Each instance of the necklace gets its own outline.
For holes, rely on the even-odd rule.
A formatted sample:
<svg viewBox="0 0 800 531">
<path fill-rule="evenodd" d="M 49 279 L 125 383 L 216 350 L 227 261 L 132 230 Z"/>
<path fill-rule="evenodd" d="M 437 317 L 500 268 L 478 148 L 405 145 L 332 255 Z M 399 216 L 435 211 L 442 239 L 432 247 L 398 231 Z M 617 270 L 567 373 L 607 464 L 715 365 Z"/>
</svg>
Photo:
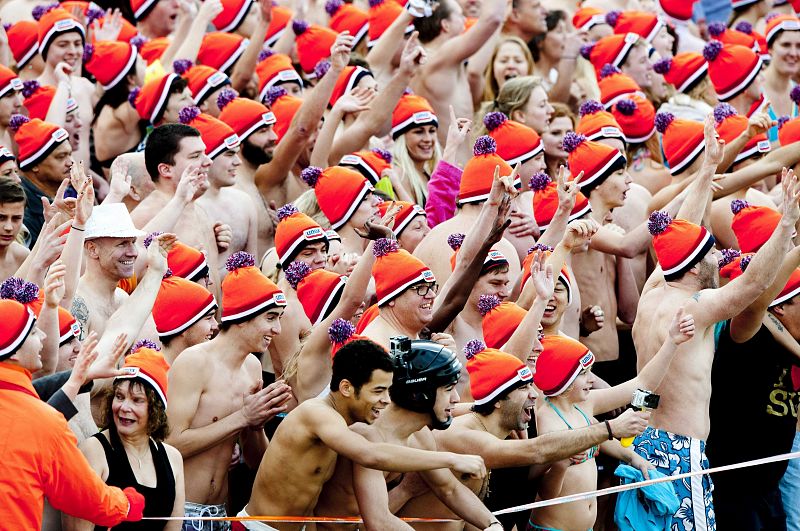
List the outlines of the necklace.
<svg viewBox="0 0 800 531">
<path fill-rule="evenodd" d="M 480 425 L 485 432 L 490 433 L 482 421 L 479 414 L 478 414 L 474 412 L 471 413 Z"/>
<path fill-rule="evenodd" d="M 130 452 L 127 452 L 128 448 L 126 448 L 126 453 L 128 453 L 136 459 L 139 471 L 142 467 L 142 458 L 146 456 L 150 449 L 149 444 L 145 451 L 138 454 L 134 451 L 133 447 L 130 447 Z"/>
<path fill-rule="evenodd" d="M 490 486 L 491 470 L 487 468 L 487 475 L 483 481 L 480 489 L 478 495 L 481 500 L 485 499 L 490 493 L 489 486 Z M 481 419 L 479 414 L 472 412 L 472 414 L 477 421 L 481 427 L 486 433 L 490 433 Z"/>
</svg>

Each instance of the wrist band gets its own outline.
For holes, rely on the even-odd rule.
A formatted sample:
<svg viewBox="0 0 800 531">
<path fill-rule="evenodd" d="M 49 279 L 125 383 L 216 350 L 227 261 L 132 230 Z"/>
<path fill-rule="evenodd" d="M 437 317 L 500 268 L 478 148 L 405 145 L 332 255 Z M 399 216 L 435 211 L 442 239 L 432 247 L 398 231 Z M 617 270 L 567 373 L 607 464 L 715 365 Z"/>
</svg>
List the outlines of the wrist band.
<svg viewBox="0 0 800 531">
<path fill-rule="evenodd" d="M 82 232 L 85 231 L 85 228 L 81 228 L 77 227 L 74 225 L 72 225 L 71 228 L 75 230 L 82 231 Z"/>
<path fill-rule="evenodd" d="M 613 440 L 614 438 L 613 434 L 612 429 L 608 420 L 605 420 L 604 422 L 606 426 L 608 433 L 608 440 Z"/>
</svg>

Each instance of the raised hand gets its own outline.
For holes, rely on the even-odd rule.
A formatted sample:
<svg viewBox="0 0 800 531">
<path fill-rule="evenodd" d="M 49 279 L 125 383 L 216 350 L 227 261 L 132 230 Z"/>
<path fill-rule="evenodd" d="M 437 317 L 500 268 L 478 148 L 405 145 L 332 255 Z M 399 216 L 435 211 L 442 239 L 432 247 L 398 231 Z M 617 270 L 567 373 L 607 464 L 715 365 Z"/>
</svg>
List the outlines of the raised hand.
<svg viewBox="0 0 800 531">
<path fill-rule="evenodd" d="M 117 336 L 109 352 L 97 355 L 95 360 L 90 366 L 84 378 L 84 383 L 97 379 L 109 378 L 124 375 L 124 370 L 117 368 L 128 348 L 128 344 L 127 335 L 123 333 Z M 96 332 L 91 331 L 82 344 L 81 352 L 95 350 L 99 340 Z"/>
<path fill-rule="evenodd" d="M 351 52 L 354 45 L 354 37 L 352 37 L 348 31 L 340 33 L 331 48 L 331 54 L 330 59 L 331 65 L 331 69 L 338 73 L 340 72 L 349 64 Z"/>
<path fill-rule="evenodd" d="M 92 178 L 85 175 L 82 161 L 78 164 L 73 164 L 71 171 L 71 178 L 72 184 L 77 192 L 76 202 L 74 212 L 74 219 L 73 224 L 79 228 L 84 228 L 92 213 L 95 201 L 94 184 Z"/>
<path fill-rule="evenodd" d="M 449 155 L 454 155 L 465 141 L 469 138 L 473 121 L 468 118 L 457 118 L 453 106 L 449 106 L 450 121 L 443 156 L 442 158 L 446 160 L 453 160 Z"/>
<path fill-rule="evenodd" d="M 61 256 L 66 240 L 67 236 L 66 232 L 73 221 L 69 220 L 57 225 L 57 219 L 53 219 L 45 225 L 39 235 L 39 249 L 36 255 L 36 261 L 39 267 L 43 269 L 47 269 Z"/>
<path fill-rule="evenodd" d="M 507 230 L 514 236 L 519 237 L 536 236 L 538 233 L 538 225 L 533 217 L 529 214 L 517 211 L 513 211 L 509 214 L 513 220 Z"/>
<path fill-rule="evenodd" d="M 565 212 L 571 212 L 574 207 L 579 188 L 577 184 L 582 179 L 584 172 L 580 172 L 572 181 L 568 179 L 569 172 L 564 165 L 560 165 L 556 175 L 556 179 L 558 203 L 558 208 Z"/>
<path fill-rule="evenodd" d="M 259 0 L 259 12 L 260 18 L 262 23 L 268 26 L 272 19 L 272 9 L 273 5 L 272 0 Z"/>
<path fill-rule="evenodd" d="M 538 300 L 547 301 L 552 297 L 554 291 L 555 283 L 552 265 L 546 264 L 546 257 L 543 251 L 537 250 L 531 265 L 531 280 L 535 288 Z"/>
<path fill-rule="evenodd" d="M 704 123 L 704 141 L 705 147 L 704 164 L 709 165 L 718 166 L 722 161 L 724 154 L 725 141 L 721 139 L 715 128 L 716 123 L 712 113 L 708 115 Z"/>
<path fill-rule="evenodd" d="M 431 340 L 441 345 L 455 353 L 458 348 L 454 339 L 452 335 L 444 333 L 433 333 L 431 336 Z"/>
<path fill-rule="evenodd" d="M 233 234 L 230 225 L 218 221 L 213 225 L 218 252 L 222 253 L 228 249 L 233 239 Z"/>
<path fill-rule="evenodd" d="M 65 284 L 64 280 L 66 273 L 66 267 L 60 259 L 54 262 L 50 267 L 45 278 L 44 285 L 44 301 L 47 306 L 51 308 L 56 308 L 64 297 L 65 291 Z"/>
<path fill-rule="evenodd" d="M 95 20 L 92 24 L 92 32 L 95 40 L 116 41 L 122 29 L 122 16 L 121 11 L 117 8 L 110 10 L 108 10 L 102 20 L 102 25 L 100 20 Z"/>
<path fill-rule="evenodd" d="M 569 249 L 577 248 L 593 237 L 599 229 L 597 222 L 591 219 L 574 220 L 568 224 L 566 231 L 562 240 L 563 245 Z"/>
<path fill-rule="evenodd" d="M 111 202 L 121 202 L 130 194 L 132 178 L 128 171 L 129 169 L 129 163 L 125 160 L 121 158 L 118 158 L 111 164 L 110 189 L 106 201 L 109 201 L 109 196 Z"/>
<path fill-rule="evenodd" d="M 53 219 L 58 213 L 62 213 L 67 217 L 73 217 L 74 210 L 76 203 L 76 198 L 66 197 L 67 188 L 70 183 L 70 179 L 66 178 L 62 180 L 52 203 L 43 195 L 41 199 L 46 223 Z"/>
<path fill-rule="evenodd" d="M 671 340 L 675 345 L 679 345 L 688 341 L 694 337 L 695 331 L 695 324 L 693 316 L 690 314 L 685 314 L 684 308 L 680 307 L 673 318 L 669 330 L 669 335 Z"/>
<path fill-rule="evenodd" d="M 773 120 L 766 112 L 761 112 L 749 118 L 747 132 L 749 137 L 752 138 L 758 135 L 766 133 L 771 128 L 777 125 L 777 122 Z"/>
<path fill-rule="evenodd" d="M 782 216 L 793 224 L 800 218 L 800 207 L 797 205 L 800 198 L 800 182 L 792 170 L 787 170 L 785 182 L 781 182 L 784 195 L 784 199 L 781 208 Z"/>
<path fill-rule="evenodd" d="M 424 49 L 420 44 L 418 38 L 418 32 L 414 31 L 405 43 L 400 60 L 399 70 L 407 75 L 412 76 L 418 71 L 419 67 L 427 62 L 427 55 Z"/>
<path fill-rule="evenodd" d="M 224 10 L 221 0 L 204 0 L 201 4 L 197 14 L 197 17 L 210 22 L 216 18 Z"/>
<path fill-rule="evenodd" d="M 71 66 L 65 62 L 59 62 L 54 69 L 54 74 L 57 82 L 62 83 L 71 84 L 71 80 L 70 77 L 73 71 Z"/>
<path fill-rule="evenodd" d="M 207 176 L 200 166 L 195 167 L 187 167 L 182 174 L 175 191 L 175 197 L 184 204 L 188 204 L 202 194 L 200 190 L 204 190 L 207 182 Z"/>
<path fill-rule="evenodd" d="M 161 276 L 163 276 L 167 269 L 167 257 L 169 252 L 172 248 L 177 240 L 176 235 L 171 233 L 162 233 L 155 237 L 154 240 L 147 249 L 147 257 L 148 269 Z"/>
<path fill-rule="evenodd" d="M 344 114 L 357 114 L 369 109 L 369 105 L 375 97 L 377 93 L 371 89 L 360 87 L 356 87 L 348 94 L 346 94 L 339 98 L 334 105 L 332 109 L 340 111 Z"/>
</svg>

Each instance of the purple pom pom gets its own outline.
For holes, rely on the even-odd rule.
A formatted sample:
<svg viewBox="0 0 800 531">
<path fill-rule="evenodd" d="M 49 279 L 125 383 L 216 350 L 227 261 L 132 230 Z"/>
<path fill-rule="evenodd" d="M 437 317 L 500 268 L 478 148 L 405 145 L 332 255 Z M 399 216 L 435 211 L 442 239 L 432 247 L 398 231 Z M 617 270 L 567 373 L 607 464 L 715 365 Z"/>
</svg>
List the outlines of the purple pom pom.
<svg viewBox="0 0 800 531">
<path fill-rule="evenodd" d="M 285 270 L 286 279 L 292 288 L 296 290 L 299 283 L 311 273 L 311 268 L 305 262 L 299 261 L 294 261 Z"/>
<path fill-rule="evenodd" d="M 373 253 L 376 258 L 382 257 L 394 252 L 398 252 L 399 248 L 397 241 L 384 238 L 375 241 L 373 245 Z"/>
<path fill-rule="evenodd" d="M 163 279 L 169 278 L 173 276 L 174 274 L 174 272 L 168 267 L 165 272 L 162 278 Z"/>
<path fill-rule="evenodd" d="M 8 31 L 12 26 L 12 24 L 8 23 L 3 23 L 3 26 L 4 30 Z"/>
<path fill-rule="evenodd" d="M 139 87 L 135 87 L 129 92 L 128 97 L 128 101 L 130 105 L 135 107 L 135 103 L 138 96 L 141 90 L 141 88 Z"/>
<path fill-rule="evenodd" d="M 21 303 L 26 304 L 36 301 L 38 299 L 39 291 L 39 287 L 35 284 L 31 282 L 25 282 L 21 290 L 18 291 L 16 297 L 17 301 Z"/>
<path fill-rule="evenodd" d="M 727 29 L 727 27 L 725 23 L 717 21 L 712 23 L 708 24 L 708 30 L 709 34 L 713 37 L 717 37 L 723 34 Z"/>
<path fill-rule="evenodd" d="M 259 62 L 263 61 L 268 58 L 276 54 L 275 53 L 272 49 L 266 48 L 267 49 L 262 49 L 259 53 L 258 60 Z"/>
<path fill-rule="evenodd" d="M 634 100 L 630 99 L 623 99 L 616 104 L 616 108 L 619 113 L 625 116 L 631 116 L 635 113 L 638 108 L 638 106 Z"/>
<path fill-rule="evenodd" d="M 717 124 L 721 124 L 725 119 L 732 116 L 736 116 L 738 114 L 735 108 L 733 108 L 730 104 L 722 102 L 716 105 L 713 111 L 714 118 Z"/>
<path fill-rule="evenodd" d="M 778 128 L 781 129 L 785 124 L 791 120 L 790 116 L 786 115 L 784 115 L 777 119 Z"/>
<path fill-rule="evenodd" d="M 717 58 L 723 47 L 722 43 L 718 41 L 710 41 L 704 48 L 702 53 L 704 57 L 707 61 L 712 62 Z"/>
<path fill-rule="evenodd" d="M 369 7 L 371 8 L 379 6 L 384 3 L 384 0 L 369 0 Z"/>
<path fill-rule="evenodd" d="M 595 44 L 595 43 L 584 44 L 580 49 L 580 52 L 581 56 L 588 60 L 590 60 L 591 54 L 594 48 Z"/>
<path fill-rule="evenodd" d="M 40 88 L 40 84 L 35 80 L 29 80 L 23 82 L 22 94 L 25 99 L 30 98 Z"/>
<path fill-rule="evenodd" d="M 741 21 L 736 24 L 735 29 L 739 31 L 748 35 L 752 35 L 753 31 L 753 27 L 751 23 L 746 21 Z"/>
<path fill-rule="evenodd" d="M 454 251 L 458 251 L 463 244 L 465 238 L 465 234 L 461 233 L 453 233 L 448 236 L 447 241 L 448 246 Z"/>
<path fill-rule="evenodd" d="M 22 278 L 16 277 L 10 277 L 4 281 L 0 285 L 0 298 L 5 299 L 15 299 L 15 295 L 17 291 L 21 289 L 25 282 Z"/>
<path fill-rule="evenodd" d="M 139 340 L 132 346 L 131 351 L 132 354 L 143 348 L 151 349 L 157 351 L 161 351 L 161 347 L 160 347 L 154 342 L 148 339 Z"/>
<path fill-rule="evenodd" d="M 313 74 L 315 79 L 319 80 L 325 76 L 331 67 L 331 62 L 327 59 L 321 59 L 315 66 L 313 70 Z"/>
<path fill-rule="evenodd" d="M 477 306 L 478 311 L 481 316 L 485 316 L 502 303 L 498 296 L 494 295 L 489 295 L 485 294 L 480 296 Z"/>
<path fill-rule="evenodd" d="M 731 263 L 737 258 L 741 255 L 740 250 L 730 249 L 724 249 L 721 251 L 722 257 L 718 262 L 718 265 L 720 269 L 727 265 Z"/>
<path fill-rule="evenodd" d="M 0 287 L 0 298 L 15 300 L 23 304 L 28 304 L 38 299 L 39 288 L 36 284 L 29 282 L 17 277 L 10 277 L 4 281 Z"/>
<path fill-rule="evenodd" d="M 673 62 L 671 58 L 666 58 L 658 61 L 653 64 L 653 70 L 657 73 L 661 75 L 665 75 L 669 73 L 672 67 Z"/>
<path fill-rule="evenodd" d="M 649 216 L 648 227 L 649 232 L 654 236 L 663 233 L 672 221 L 672 219 L 668 213 L 663 211 L 655 211 Z"/>
<path fill-rule="evenodd" d="M 615 27 L 621 14 L 621 12 L 617 10 L 614 10 L 607 13 L 605 17 L 605 20 L 608 25 Z"/>
<path fill-rule="evenodd" d="M 331 343 L 341 345 L 343 344 L 355 334 L 356 330 L 355 326 L 351 322 L 337 317 L 333 322 L 329 328 L 328 333 Z"/>
<path fill-rule="evenodd" d="M 284 88 L 275 86 L 269 88 L 265 97 L 265 101 L 271 106 L 280 98 L 288 94 Z"/>
<path fill-rule="evenodd" d="M 493 131 L 508 120 L 508 117 L 504 113 L 500 112 L 489 112 L 484 118 L 483 122 L 489 132 Z"/>
<path fill-rule="evenodd" d="M 403 94 L 404 96 L 409 95 L 413 95 L 414 93 L 412 89 L 408 87 L 404 89 Z"/>
<path fill-rule="evenodd" d="M 277 215 L 279 222 L 284 220 L 290 216 L 294 214 L 299 212 L 293 204 L 289 203 L 280 208 L 277 212 Z"/>
<path fill-rule="evenodd" d="M 183 76 L 193 65 L 193 61 L 186 59 L 178 59 L 173 62 L 173 71 L 178 75 Z"/>
<path fill-rule="evenodd" d="M 467 343 L 463 350 L 465 356 L 468 361 L 472 359 L 486 348 L 486 345 L 481 341 L 477 339 L 473 339 Z"/>
<path fill-rule="evenodd" d="M 562 142 L 562 149 L 568 153 L 572 153 L 581 144 L 586 140 L 586 136 L 570 131 L 564 135 Z"/>
<path fill-rule="evenodd" d="M 85 44 L 82 59 L 84 64 L 88 63 L 92 59 L 94 52 L 94 45 L 90 44 Z"/>
<path fill-rule="evenodd" d="M 149 248 L 150 245 L 154 239 L 158 236 L 162 234 L 162 232 L 158 231 L 150 233 L 146 236 L 143 242 L 143 244 L 145 248 Z"/>
<path fill-rule="evenodd" d="M 537 338 L 540 342 L 543 341 L 543 340 L 545 336 L 544 334 L 541 330 L 537 332 Z"/>
<path fill-rule="evenodd" d="M 664 134 L 667 129 L 671 123 L 675 120 L 675 116 L 671 113 L 665 112 L 658 112 L 655 117 L 655 126 L 659 133 Z"/>
<path fill-rule="evenodd" d="M 550 176 L 543 172 L 539 172 L 531 177 L 529 184 L 531 189 L 535 191 L 541 191 L 546 189 L 552 180 Z"/>
<path fill-rule="evenodd" d="M 796 85 L 790 92 L 790 97 L 794 103 L 800 105 L 800 85 Z"/>
<path fill-rule="evenodd" d="M 224 109 L 231 102 L 238 97 L 238 93 L 234 90 L 228 87 L 221 90 L 217 98 L 217 105 L 220 110 Z"/>
<path fill-rule="evenodd" d="M 179 119 L 180 123 L 184 124 L 188 124 L 198 117 L 201 113 L 200 109 L 196 106 L 187 106 L 179 111 Z"/>
<path fill-rule="evenodd" d="M 343 0 L 328 0 L 325 5 L 325 10 L 329 16 L 333 17 L 336 14 L 343 4 Z"/>
<path fill-rule="evenodd" d="M 555 248 L 544 244 L 538 243 L 528 249 L 527 254 L 529 255 L 539 250 L 540 250 L 544 252 L 553 252 Z"/>
<path fill-rule="evenodd" d="M 742 257 L 739 263 L 739 266 L 742 272 L 745 272 L 751 261 L 753 257 L 753 255 L 748 255 L 743 257 Z"/>
<path fill-rule="evenodd" d="M 614 74 L 619 74 L 622 72 L 617 67 L 611 64 L 605 64 L 601 69 L 600 74 L 601 80 Z"/>
<path fill-rule="evenodd" d="M 32 16 L 34 20 L 39 21 L 46 13 L 60 6 L 57 2 L 56 4 L 44 5 L 39 5 L 34 7 L 31 12 Z"/>
<path fill-rule="evenodd" d="M 379 148 L 375 148 L 370 150 L 377 155 L 387 163 L 391 164 L 393 160 L 392 154 L 388 151 L 384 149 Z"/>
<path fill-rule="evenodd" d="M 317 184 L 319 179 L 323 172 L 322 168 L 310 166 L 301 171 L 300 178 L 309 186 L 313 188 Z"/>
<path fill-rule="evenodd" d="M 8 129 L 15 133 L 21 128 L 21 126 L 29 122 L 30 120 L 29 118 L 23 115 L 19 114 L 13 114 L 9 120 Z"/>
<path fill-rule="evenodd" d="M 579 113 L 581 117 L 588 115 L 597 113 L 604 110 L 604 106 L 599 102 L 595 100 L 588 100 L 581 104 L 579 109 Z"/>
<path fill-rule="evenodd" d="M 94 7 L 88 7 L 85 15 L 86 21 L 86 27 L 89 27 L 95 20 L 99 20 L 105 16 L 105 12 L 101 9 Z"/>
<path fill-rule="evenodd" d="M 776 18 L 781 15 L 781 14 L 777 12 L 774 12 L 767 14 L 765 18 L 765 22 L 768 23 L 775 18 Z"/>
<path fill-rule="evenodd" d="M 255 266 L 255 257 L 251 254 L 243 251 L 239 251 L 231 255 L 226 261 L 226 269 L 230 272 L 236 271 L 238 269 L 246 267 L 251 267 Z"/>
<path fill-rule="evenodd" d="M 474 147 L 473 152 L 475 156 L 495 154 L 497 147 L 496 141 L 488 135 L 485 135 L 478 138 L 475 143 Z"/>
<path fill-rule="evenodd" d="M 749 206 L 748 202 L 744 200 L 737 199 L 732 201 L 730 206 L 731 212 L 735 215 L 742 211 L 745 208 Z"/>
<path fill-rule="evenodd" d="M 147 39 L 143 36 L 138 34 L 129 40 L 130 44 L 135 47 L 139 50 L 147 43 Z"/>
<path fill-rule="evenodd" d="M 309 26 L 309 22 L 299 20 L 295 20 L 292 24 L 292 29 L 296 36 L 300 36 L 308 30 Z"/>
</svg>

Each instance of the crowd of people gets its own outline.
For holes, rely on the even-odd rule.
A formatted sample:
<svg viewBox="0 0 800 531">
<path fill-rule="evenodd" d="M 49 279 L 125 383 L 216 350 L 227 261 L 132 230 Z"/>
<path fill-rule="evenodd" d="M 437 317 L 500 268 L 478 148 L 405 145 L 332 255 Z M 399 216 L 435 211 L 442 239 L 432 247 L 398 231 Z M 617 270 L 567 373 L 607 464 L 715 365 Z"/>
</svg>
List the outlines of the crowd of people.
<svg viewBox="0 0 800 531">
<path fill-rule="evenodd" d="M 800 2 L 793 0 L 88 0 L 0 0 L 0 434 L 0 528 L 58 530 L 366 530 L 713 531 L 800 531 L 800 459 L 791 459 L 707 475 L 710 468 L 800 451 L 800 175 Z M 580 496 L 602 487 L 679 475 L 679 479 L 610 496 Z"/>
</svg>

